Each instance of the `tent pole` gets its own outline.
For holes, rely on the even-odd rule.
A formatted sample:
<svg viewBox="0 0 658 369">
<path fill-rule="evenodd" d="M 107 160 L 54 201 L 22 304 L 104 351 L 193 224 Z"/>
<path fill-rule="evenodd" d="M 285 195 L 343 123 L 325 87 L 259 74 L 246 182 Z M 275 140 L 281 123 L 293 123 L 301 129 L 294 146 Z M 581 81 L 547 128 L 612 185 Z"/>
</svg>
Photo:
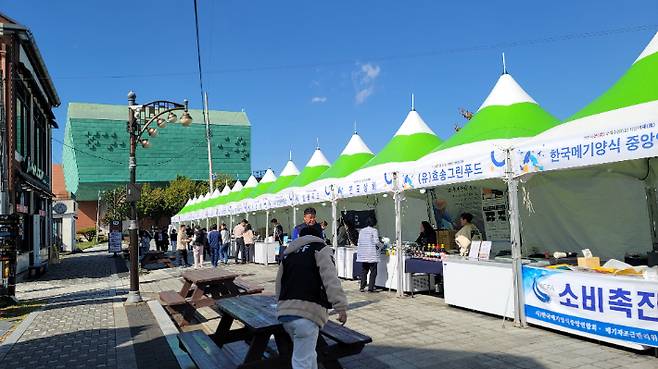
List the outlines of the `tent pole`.
<svg viewBox="0 0 658 369">
<path fill-rule="evenodd" d="M 264 239 L 268 237 L 269 235 L 269 219 L 270 211 L 268 210 L 266 210 L 266 226 L 265 235 Z M 267 263 L 266 264 L 267 266 Z"/>
<path fill-rule="evenodd" d="M 293 221 L 291 227 L 291 232 L 292 234 L 292 230 L 297 224 L 297 209 L 294 204 L 293 206 L 292 204 L 293 216 Z"/>
<path fill-rule="evenodd" d="M 520 223 L 520 218 L 518 202 L 518 180 L 514 177 L 512 161 L 512 149 L 506 149 L 506 156 L 507 165 L 506 175 L 508 190 L 510 213 L 509 219 L 511 231 L 510 237 L 513 265 L 514 311 L 515 326 L 523 328 L 527 326 L 524 305 L 524 300 L 522 282 L 522 266 L 521 259 L 522 255 L 521 248 Z"/>
<path fill-rule="evenodd" d="M 394 200 L 395 218 L 395 238 L 396 246 L 397 268 L 397 297 L 404 297 L 404 271 L 403 264 L 404 260 L 402 252 L 401 225 L 401 201 L 403 196 L 401 191 L 399 189 L 398 177 L 397 173 L 394 173 L 394 192 L 393 196 Z"/>
<path fill-rule="evenodd" d="M 332 221 L 332 245 L 337 248 L 337 200 L 333 197 L 331 201 Z"/>
</svg>

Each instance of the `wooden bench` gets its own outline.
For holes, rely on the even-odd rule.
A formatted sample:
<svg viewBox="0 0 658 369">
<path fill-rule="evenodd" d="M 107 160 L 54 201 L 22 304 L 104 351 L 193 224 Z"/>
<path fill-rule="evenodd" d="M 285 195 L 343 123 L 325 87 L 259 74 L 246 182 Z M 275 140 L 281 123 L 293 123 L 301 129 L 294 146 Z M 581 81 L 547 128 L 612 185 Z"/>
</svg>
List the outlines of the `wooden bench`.
<svg viewBox="0 0 658 369">
<path fill-rule="evenodd" d="M 263 292 L 264 288 L 250 283 L 244 280 L 237 278 L 232 282 L 240 289 L 240 294 L 243 295 L 257 294 Z"/>
<path fill-rule="evenodd" d="M 172 316 L 178 325 L 182 327 L 188 325 L 191 321 L 194 315 L 195 308 L 182 296 L 178 292 L 171 290 L 166 291 L 159 292 L 159 297 L 161 304 Z"/>
<path fill-rule="evenodd" d="M 337 360 L 349 356 L 359 354 L 367 344 L 372 342 L 372 338 L 343 326 L 332 321 L 328 321 L 321 330 L 316 348 L 318 355 L 318 361 L 323 363 L 325 369 L 337 369 L 342 367 Z"/>
<path fill-rule="evenodd" d="M 221 349 L 202 331 L 200 330 L 177 334 L 182 349 L 186 351 L 199 369 L 236 369 L 238 365 L 228 354 Z"/>
</svg>

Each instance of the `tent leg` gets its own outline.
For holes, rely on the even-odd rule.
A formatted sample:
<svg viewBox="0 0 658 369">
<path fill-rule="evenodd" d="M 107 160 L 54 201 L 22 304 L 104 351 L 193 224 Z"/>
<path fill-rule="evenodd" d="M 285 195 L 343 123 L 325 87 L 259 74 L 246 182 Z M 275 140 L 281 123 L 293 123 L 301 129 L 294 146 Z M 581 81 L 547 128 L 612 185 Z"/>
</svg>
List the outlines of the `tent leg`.
<svg viewBox="0 0 658 369">
<path fill-rule="evenodd" d="M 397 297 L 404 297 L 404 278 L 405 278 L 403 262 L 404 262 L 404 258 L 402 253 L 401 226 L 401 207 L 402 193 L 397 191 L 394 195 L 395 221 L 395 235 L 397 262 Z"/>
<path fill-rule="evenodd" d="M 331 208 L 332 216 L 332 245 L 337 248 L 337 201 L 336 199 L 332 199 L 331 204 L 332 210 Z"/>
<path fill-rule="evenodd" d="M 263 238 L 267 238 L 269 235 L 269 215 L 270 213 L 268 209 L 266 212 L 266 216 L 265 233 L 265 237 Z M 267 261 L 266 264 L 267 266 Z"/>
<path fill-rule="evenodd" d="M 292 234 L 292 230 L 297 224 L 297 209 L 293 204 L 292 208 L 293 212 L 293 221 L 291 227 L 291 232 Z"/>
<path fill-rule="evenodd" d="M 518 179 L 514 178 L 512 162 L 512 149 L 507 149 L 507 171 L 506 175 L 507 179 L 510 212 L 509 216 L 511 232 L 510 237 L 513 265 L 514 312 L 515 320 L 515 325 L 522 328 L 527 327 L 525 312 L 522 279 L 522 266 L 521 259 L 522 255 L 521 248 L 520 223 L 520 217 L 518 203 Z"/>
</svg>

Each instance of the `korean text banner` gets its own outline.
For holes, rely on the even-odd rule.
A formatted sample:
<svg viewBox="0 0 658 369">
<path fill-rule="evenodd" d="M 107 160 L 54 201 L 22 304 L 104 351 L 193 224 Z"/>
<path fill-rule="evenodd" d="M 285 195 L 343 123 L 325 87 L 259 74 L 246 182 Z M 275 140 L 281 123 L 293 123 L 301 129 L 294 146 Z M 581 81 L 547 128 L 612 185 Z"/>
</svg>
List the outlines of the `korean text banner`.
<svg viewBox="0 0 658 369">
<path fill-rule="evenodd" d="M 547 131 L 521 144 L 515 152 L 515 175 L 521 175 L 528 173 L 609 163 L 658 156 L 658 102 L 654 101 L 587 117 L 565 123 Z"/>
<path fill-rule="evenodd" d="M 528 322 L 558 328 L 563 327 L 575 332 L 607 338 L 645 346 L 658 347 L 658 282 L 629 277 L 607 275 L 523 266 L 523 285 L 525 300 L 525 309 Z"/>
</svg>

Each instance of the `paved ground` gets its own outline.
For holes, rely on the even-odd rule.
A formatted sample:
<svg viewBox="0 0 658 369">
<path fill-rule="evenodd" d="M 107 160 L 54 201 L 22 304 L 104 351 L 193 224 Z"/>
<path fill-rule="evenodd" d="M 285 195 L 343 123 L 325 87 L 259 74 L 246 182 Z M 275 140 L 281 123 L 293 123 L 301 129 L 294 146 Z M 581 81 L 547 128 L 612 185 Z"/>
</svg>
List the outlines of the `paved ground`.
<svg viewBox="0 0 658 369">
<path fill-rule="evenodd" d="M 418 295 L 413 298 L 397 298 L 394 292 L 383 292 L 376 294 L 359 293 L 356 281 L 344 281 L 343 286 L 348 294 L 350 305 L 347 326 L 373 337 L 373 343 L 368 345 L 362 354 L 341 362 L 346 369 L 413 368 L 462 368 L 466 369 L 489 368 L 629 368 L 658 369 L 658 359 L 651 356 L 615 348 L 538 328 L 516 329 L 510 321 L 505 323 L 499 318 L 447 306 L 442 299 L 434 296 Z M 154 296 L 157 291 L 168 289 L 179 289 L 182 283 L 177 277 L 181 272 L 176 269 L 154 271 L 142 279 L 142 288 L 144 296 Z M 248 265 L 229 265 L 228 269 L 242 274 L 242 278 L 262 284 L 266 289 L 265 293 L 273 292 L 276 266 Z M 213 330 L 218 319 L 211 320 L 202 327 Z"/>
<path fill-rule="evenodd" d="M 161 334 L 146 305 L 124 307 L 122 294 L 126 291 L 116 288 L 120 283 L 120 273 L 128 270 L 123 259 L 109 257 L 102 246 L 82 253 L 66 256 L 61 264 L 52 265 L 47 273 L 40 280 L 21 283 L 17 286 L 17 297 L 21 300 L 37 299 L 47 301 L 43 310 L 30 316 L 26 322 L 27 330 L 11 335 L 0 349 L 0 367 L 17 369 L 24 368 L 36 369 L 41 368 L 134 368 L 145 369 L 158 367 L 168 369 L 166 358 L 175 361 L 171 354 L 162 361 L 147 365 L 135 359 L 135 353 L 148 349 Z M 134 308 L 142 310 L 131 313 Z M 163 353 L 168 353 L 166 344 Z"/>
<path fill-rule="evenodd" d="M 441 298 L 423 295 L 399 300 L 394 293 L 364 294 L 359 292 L 355 281 L 343 281 L 350 303 L 348 326 L 371 336 L 373 341 L 362 354 L 341 362 L 345 368 L 400 368 L 651 368 L 658 369 L 658 358 L 624 350 L 537 328 L 517 329 L 498 318 L 450 307 L 444 304 Z M 0 346 L 0 368 L 152 368 L 175 368 L 175 363 L 148 307 L 141 305 L 124 308 L 121 297 L 127 287 L 128 281 L 124 264 L 116 263 L 103 252 L 91 252 L 68 257 L 62 265 L 52 268 L 44 280 L 19 284 L 20 299 L 37 298 L 50 300 L 44 311 L 37 315 L 15 345 L 7 352 Z M 180 289 L 180 268 L 153 271 L 141 277 L 143 297 L 154 298 L 162 289 Z M 263 285 L 267 292 L 272 292 L 276 266 L 246 265 L 229 265 L 228 269 L 238 272 L 246 279 Z M 218 319 L 209 311 L 204 311 L 208 321 L 194 328 L 211 329 Z"/>
</svg>

